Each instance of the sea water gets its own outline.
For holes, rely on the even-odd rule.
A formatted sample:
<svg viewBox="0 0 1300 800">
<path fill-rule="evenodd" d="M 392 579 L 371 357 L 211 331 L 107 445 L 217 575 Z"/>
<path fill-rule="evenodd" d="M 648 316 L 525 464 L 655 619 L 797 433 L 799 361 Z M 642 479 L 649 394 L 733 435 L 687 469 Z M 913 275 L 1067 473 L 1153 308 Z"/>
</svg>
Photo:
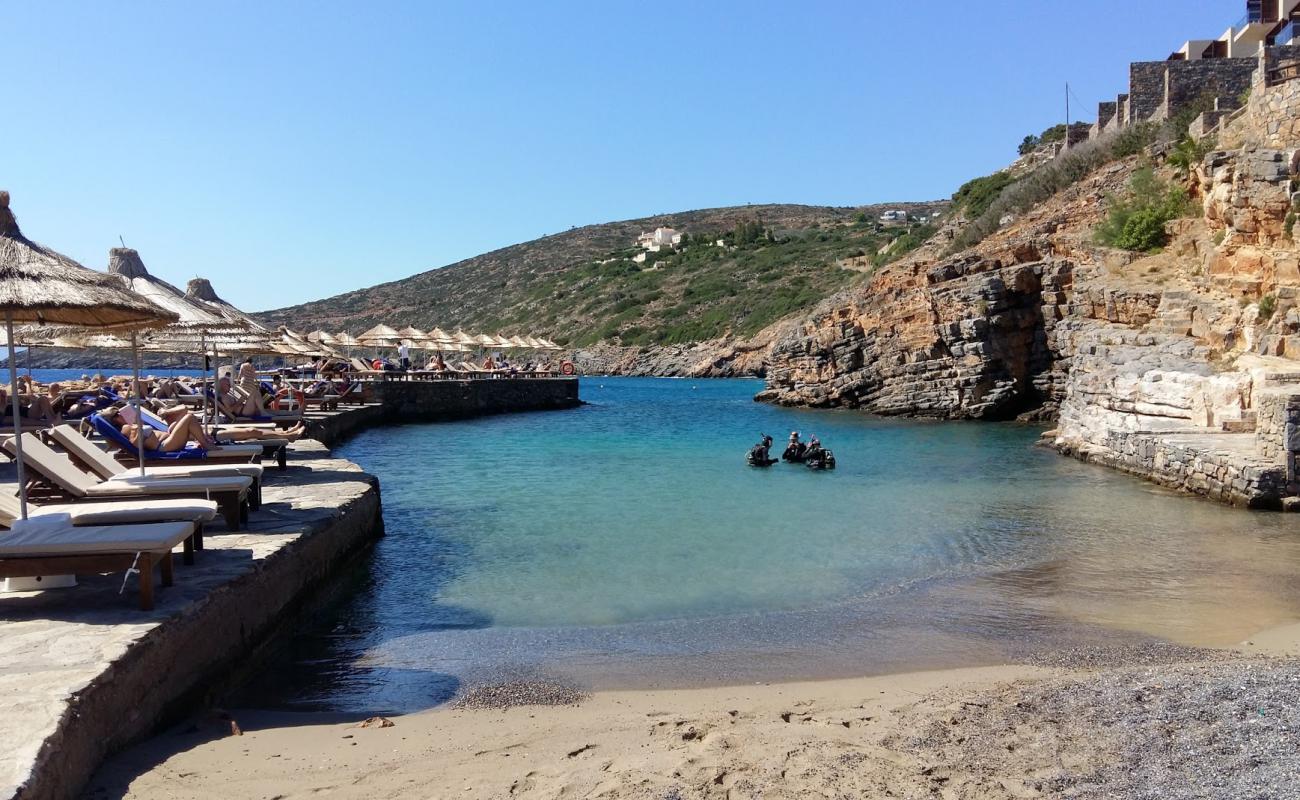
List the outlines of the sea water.
<svg viewBox="0 0 1300 800">
<path fill-rule="evenodd" d="M 581 408 L 371 429 L 346 442 L 339 451 L 381 479 L 386 536 L 346 578 L 344 597 L 303 628 L 255 702 L 348 711 L 410 711 L 444 702 L 463 682 L 514 669 L 549 674 L 591 686 L 672 686 L 837 676 L 1007 661 L 1050 648 L 1158 637 L 1191 644 L 1230 644 L 1261 628 L 1300 618 L 1300 537 L 1291 516 L 1236 510 L 1171 493 L 1119 473 L 1073 461 L 1035 445 L 1042 428 L 1008 423 L 942 423 L 874 418 L 861 412 L 792 410 L 752 402 L 758 381 L 583 378 Z M 767 432 L 780 448 L 792 429 L 820 439 L 839 459 L 835 471 L 815 472 L 797 464 L 747 467 L 744 453 Z"/>
</svg>

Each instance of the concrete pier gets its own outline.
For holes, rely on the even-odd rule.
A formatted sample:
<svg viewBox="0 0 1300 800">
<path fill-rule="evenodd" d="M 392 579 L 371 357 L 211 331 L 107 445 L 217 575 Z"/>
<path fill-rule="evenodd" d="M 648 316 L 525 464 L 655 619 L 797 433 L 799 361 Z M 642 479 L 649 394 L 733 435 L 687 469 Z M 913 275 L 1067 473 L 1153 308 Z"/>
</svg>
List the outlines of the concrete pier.
<svg viewBox="0 0 1300 800">
<path fill-rule="evenodd" d="M 309 436 L 292 447 L 287 471 L 267 470 L 261 509 L 251 515 L 247 530 L 229 533 L 216 521 L 207 528 L 206 547 L 190 567 L 177 564 L 175 585 L 158 591 L 153 612 L 139 611 L 130 582 L 122 595 L 122 574 L 82 576 L 76 589 L 0 595 L 0 798 L 39 800 L 76 797 L 105 756 L 150 733 L 169 714 L 197 701 L 297 611 L 303 599 L 330 577 L 337 567 L 383 534 L 378 480 L 350 462 L 332 457 L 325 446 L 373 424 L 454 418 L 511 411 L 568 408 L 579 404 L 576 379 L 502 379 L 475 381 L 380 381 L 370 385 L 371 402 L 330 413 L 310 412 Z"/>
</svg>

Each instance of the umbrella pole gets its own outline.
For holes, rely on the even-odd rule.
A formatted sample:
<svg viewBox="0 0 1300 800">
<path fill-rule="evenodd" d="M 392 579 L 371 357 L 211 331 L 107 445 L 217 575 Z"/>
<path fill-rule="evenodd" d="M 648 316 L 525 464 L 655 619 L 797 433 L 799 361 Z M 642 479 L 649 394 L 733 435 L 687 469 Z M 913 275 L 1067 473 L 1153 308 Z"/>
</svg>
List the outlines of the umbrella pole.
<svg viewBox="0 0 1300 800">
<path fill-rule="evenodd" d="M 134 401 L 137 430 L 137 449 L 139 461 L 139 467 L 141 478 L 145 475 L 144 439 L 145 441 L 144 423 L 141 413 L 142 388 L 140 382 L 139 366 L 140 362 L 137 341 L 137 335 L 134 331 L 131 336 L 134 391 Z"/>
<path fill-rule="evenodd" d="M 207 362 L 208 358 L 206 348 L 205 332 L 200 330 L 201 370 L 202 379 L 201 384 L 201 426 L 207 422 L 208 416 L 207 393 L 208 388 L 207 383 Z"/>
<path fill-rule="evenodd" d="M 27 520 L 27 489 L 25 480 L 22 445 L 20 405 L 17 388 L 17 377 L 16 354 L 14 345 L 13 314 L 12 309 L 6 309 L 5 317 L 8 353 L 8 365 L 10 376 L 10 392 L 15 432 L 15 449 L 17 476 L 19 485 L 20 519 Z"/>
</svg>

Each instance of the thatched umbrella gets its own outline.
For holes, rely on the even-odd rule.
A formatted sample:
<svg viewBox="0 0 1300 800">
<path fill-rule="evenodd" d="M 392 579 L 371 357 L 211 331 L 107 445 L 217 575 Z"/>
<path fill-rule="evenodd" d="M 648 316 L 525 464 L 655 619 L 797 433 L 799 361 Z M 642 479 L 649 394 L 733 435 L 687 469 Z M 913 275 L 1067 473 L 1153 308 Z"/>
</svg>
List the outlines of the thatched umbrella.
<svg viewBox="0 0 1300 800">
<path fill-rule="evenodd" d="M 402 337 L 397 330 L 383 324 L 378 324 L 357 336 L 357 340 L 360 345 L 374 347 L 387 347 L 396 346 Z"/>
<path fill-rule="evenodd" d="M 124 247 L 110 249 L 108 271 L 122 277 L 134 291 L 178 315 L 178 321 L 150 334 L 145 344 L 147 349 L 170 352 L 200 353 L 204 358 L 202 368 L 204 384 L 207 380 L 207 341 L 233 336 L 238 338 L 257 331 L 260 326 L 241 315 L 228 314 L 221 306 L 186 294 L 174 286 L 150 274 L 136 250 Z M 207 418 L 207 401 L 205 392 L 203 402 L 202 417 Z M 133 348 L 133 368 L 138 372 L 137 356 Z M 143 447 L 141 448 L 140 469 L 144 471 Z M 137 373 L 136 380 L 138 403 L 139 386 Z"/>
<path fill-rule="evenodd" d="M 402 339 L 407 339 L 418 342 L 428 339 L 428 334 L 412 326 L 407 326 L 397 332 Z"/>
<path fill-rule="evenodd" d="M 21 414 L 17 394 L 17 375 L 13 343 L 15 322 L 45 325 L 69 325 L 121 331 L 131 331 L 164 325 L 178 320 L 176 315 L 131 292 L 120 278 L 90 270 L 69 258 L 29 240 L 22 233 L 10 209 L 8 192 L 0 190 L 0 306 L 4 311 L 15 431 L 15 446 L 20 495 L 20 517 L 26 520 L 26 495 L 21 443 Z"/>
</svg>

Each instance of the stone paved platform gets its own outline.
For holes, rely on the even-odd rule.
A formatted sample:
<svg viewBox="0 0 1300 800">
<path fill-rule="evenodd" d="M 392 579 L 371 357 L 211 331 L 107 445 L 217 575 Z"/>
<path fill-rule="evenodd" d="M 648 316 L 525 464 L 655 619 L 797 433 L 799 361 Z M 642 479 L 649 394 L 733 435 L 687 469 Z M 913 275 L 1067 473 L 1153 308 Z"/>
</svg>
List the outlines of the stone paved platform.
<svg viewBox="0 0 1300 800">
<path fill-rule="evenodd" d="M 158 590 L 155 610 L 140 612 L 133 584 L 121 595 L 122 574 L 84 577 L 75 589 L 0 595 L 0 797 L 53 798 L 74 796 L 105 754 L 148 732 L 165 709 L 222 673 L 341 560 L 382 533 L 377 481 L 350 462 L 332 457 L 320 443 L 308 439 L 293 445 L 288 471 L 267 470 L 261 508 L 250 516 L 248 529 L 231 534 L 217 521 L 208 526 L 205 547 L 191 567 L 176 563 L 176 585 Z"/>
</svg>

